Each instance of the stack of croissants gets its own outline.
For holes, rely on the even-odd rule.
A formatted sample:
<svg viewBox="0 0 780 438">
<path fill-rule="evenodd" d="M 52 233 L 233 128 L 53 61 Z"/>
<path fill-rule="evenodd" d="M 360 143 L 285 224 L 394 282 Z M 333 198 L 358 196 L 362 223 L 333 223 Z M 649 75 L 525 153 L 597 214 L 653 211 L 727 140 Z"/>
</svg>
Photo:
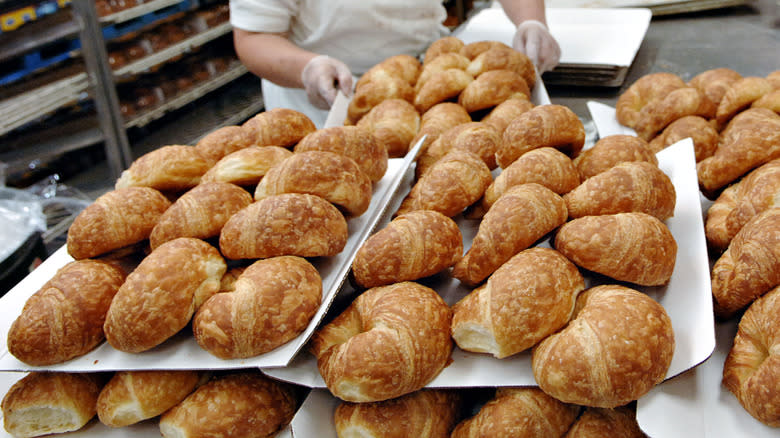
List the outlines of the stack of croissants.
<svg viewBox="0 0 780 438">
<path fill-rule="evenodd" d="M 421 141 L 410 189 L 378 229 L 361 243 L 351 264 L 350 281 L 360 293 L 344 307 L 324 317 L 302 354 L 313 354 L 329 391 L 341 401 L 332 418 L 339 437 L 644 437 L 635 416 L 635 401 L 665 379 L 676 345 L 667 309 L 637 288 L 668 285 L 678 257 L 678 244 L 665 222 L 674 214 L 677 194 L 670 178 L 659 167 L 655 153 L 683 138 L 693 136 L 701 192 L 714 201 L 706 219 L 706 240 L 719 257 L 711 272 L 715 314 L 724 319 L 744 314 L 724 370 L 724 382 L 751 415 L 773 427 L 780 422 L 780 223 L 780 114 L 780 71 L 763 78 L 745 78 L 725 68 L 705 72 L 688 82 L 668 73 L 651 74 L 636 81 L 619 97 L 617 119 L 638 134 L 605 136 L 586 149 L 583 122 L 566 106 L 530 102 L 537 74 L 528 57 L 495 40 L 466 43 L 453 36 L 434 41 L 420 59 L 405 54 L 388 58 L 367 71 L 358 81 L 343 125 L 318 129 L 304 114 L 286 108 L 263 111 L 239 126 L 220 127 L 193 145 L 166 145 L 137 158 L 109 191 L 80 213 L 68 231 L 67 252 L 74 258 L 29 298 L 8 332 L 8 351 L 25 364 L 44 367 L 80 357 L 105 342 L 118 351 L 140 354 L 190 332 L 200 347 L 220 359 L 251 358 L 273 350 L 302 334 L 322 305 L 322 279 L 313 262 L 340 254 L 352 232 L 349 220 L 368 212 L 374 187 L 385 175 L 389 159 L 402 157 Z M 2 399 L 4 426 L 13 436 L 26 437 L 78 430 L 95 418 L 110 428 L 157 420 L 163 437 L 272 437 L 290 422 L 306 391 L 252 369 L 223 371 L 122 370 L 111 373 L 29 372 Z M 454 348 L 501 359 L 530 351 L 536 386 L 495 388 L 477 406 L 467 390 L 425 388 L 451 361 Z M 425 279 L 445 275 L 457 280 L 471 292 L 450 306 Z M 466 242 L 457 217 L 474 225 L 474 239 Z"/>
</svg>

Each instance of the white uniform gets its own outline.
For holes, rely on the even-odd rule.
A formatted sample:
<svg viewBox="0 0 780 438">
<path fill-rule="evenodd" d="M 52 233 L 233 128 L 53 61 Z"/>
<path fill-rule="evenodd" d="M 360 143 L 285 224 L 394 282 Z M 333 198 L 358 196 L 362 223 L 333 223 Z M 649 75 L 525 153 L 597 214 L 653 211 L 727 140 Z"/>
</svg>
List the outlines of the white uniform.
<svg viewBox="0 0 780 438">
<path fill-rule="evenodd" d="M 372 66 L 391 56 L 401 54 L 419 55 L 431 42 L 447 34 L 447 29 L 442 24 L 447 15 L 441 0 L 341 0 L 337 1 L 317 0 L 230 0 L 232 27 L 255 32 L 288 33 L 291 41 L 301 48 L 338 59 L 347 64 L 355 75 L 360 75 Z M 284 88 L 263 79 L 262 84 L 264 102 L 267 110 L 278 107 L 292 108 L 304 112 L 321 128 L 327 113 L 312 106 L 302 89 Z"/>
</svg>

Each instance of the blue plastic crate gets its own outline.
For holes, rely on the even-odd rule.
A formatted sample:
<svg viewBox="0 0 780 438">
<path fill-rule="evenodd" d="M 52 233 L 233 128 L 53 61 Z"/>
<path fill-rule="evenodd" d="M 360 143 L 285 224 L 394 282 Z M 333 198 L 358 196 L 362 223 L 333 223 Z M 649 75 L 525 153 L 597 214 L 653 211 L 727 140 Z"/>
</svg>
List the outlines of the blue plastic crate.
<svg viewBox="0 0 780 438">
<path fill-rule="evenodd" d="M 72 56 L 72 52 L 80 48 L 80 42 L 75 39 L 71 40 L 63 40 L 57 43 L 32 52 L 28 52 L 12 60 L 3 61 L 2 73 L 0 73 L 0 86 L 8 85 L 39 71 L 52 66 L 68 59 Z"/>
</svg>

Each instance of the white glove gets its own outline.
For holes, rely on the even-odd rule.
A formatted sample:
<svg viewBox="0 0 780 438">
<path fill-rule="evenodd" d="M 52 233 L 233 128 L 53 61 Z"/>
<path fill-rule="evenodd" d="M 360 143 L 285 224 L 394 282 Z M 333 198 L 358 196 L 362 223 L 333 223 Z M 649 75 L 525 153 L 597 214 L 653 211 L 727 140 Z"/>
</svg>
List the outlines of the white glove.
<svg viewBox="0 0 780 438">
<path fill-rule="evenodd" d="M 321 109 L 329 109 L 333 103 L 340 89 L 347 96 L 351 95 L 352 83 L 352 75 L 350 70 L 346 64 L 334 58 L 329 57 L 325 55 L 318 55 L 313 58 L 307 63 L 302 71 L 301 79 L 309 101 L 315 106 Z"/>
<path fill-rule="evenodd" d="M 513 48 L 526 54 L 534 64 L 540 74 L 545 71 L 551 70 L 558 64 L 560 57 L 560 47 L 555 39 L 544 24 L 536 20 L 525 20 L 517 28 L 512 42 Z"/>
</svg>

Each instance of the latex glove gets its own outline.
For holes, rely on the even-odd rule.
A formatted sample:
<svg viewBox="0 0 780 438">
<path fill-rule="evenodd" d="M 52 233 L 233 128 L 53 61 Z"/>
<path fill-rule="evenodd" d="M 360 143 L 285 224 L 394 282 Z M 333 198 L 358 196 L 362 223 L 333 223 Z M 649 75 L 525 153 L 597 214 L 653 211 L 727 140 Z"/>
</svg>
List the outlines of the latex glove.
<svg viewBox="0 0 780 438">
<path fill-rule="evenodd" d="M 301 79 L 309 101 L 315 106 L 321 109 L 329 109 L 333 103 L 340 89 L 345 95 L 350 96 L 352 88 L 352 75 L 350 70 L 347 65 L 337 59 L 324 55 L 318 55 L 313 58 L 307 63 L 302 71 Z"/>
<path fill-rule="evenodd" d="M 558 64 L 560 57 L 560 47 L 555 39 L 544 24 L 536 20 L 525 20 L 517 28 L 512 42 L 513 48 L 526 54 L 534 64 L 540 74 L 545 71 L 551 70 Z"/>
</svg>

